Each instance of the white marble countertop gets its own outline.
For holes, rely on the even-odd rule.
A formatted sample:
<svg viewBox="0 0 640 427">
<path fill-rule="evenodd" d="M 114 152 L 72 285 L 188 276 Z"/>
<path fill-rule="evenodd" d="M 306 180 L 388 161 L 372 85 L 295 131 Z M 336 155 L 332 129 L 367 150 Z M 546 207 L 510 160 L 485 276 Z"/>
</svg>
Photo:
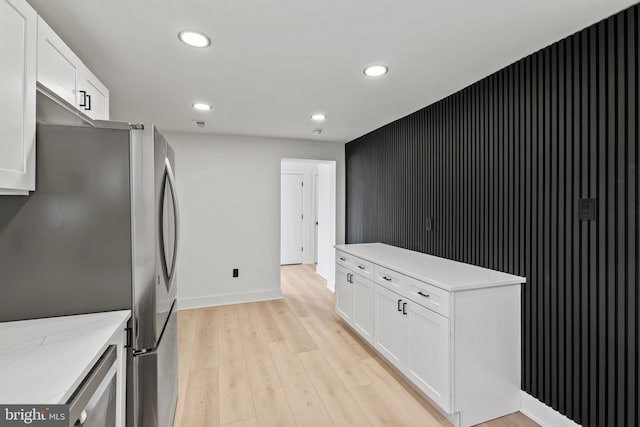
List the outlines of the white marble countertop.
<svg viewBox="0 0 640 427">
<path fill-rule="evenodd" d="M 57 404 L 66 402 L 102 354 L 108 342 L 124 328 L 130 316 L 130 310 L 116 311 L 0 323 L 0 404 Z"/>
<path fill-rule="evenodd" d="M 452 292 L 473 289 L 525 283 L 525 278 L 468 264 L 379 243 L 335 245 L 336 250 L 340 250 L 384 267 Z"/>
</svg>

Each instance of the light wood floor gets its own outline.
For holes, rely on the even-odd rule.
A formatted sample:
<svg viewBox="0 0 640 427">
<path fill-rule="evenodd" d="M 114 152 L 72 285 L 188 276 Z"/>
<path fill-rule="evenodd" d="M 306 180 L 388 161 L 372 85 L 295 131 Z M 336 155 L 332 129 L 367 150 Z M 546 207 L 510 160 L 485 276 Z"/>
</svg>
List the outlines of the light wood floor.
<svg viewBox="0 0 640 427">
<path fill-rule="evenodd" d="M 254 426 L 320 426 L 450 426 L 448 422 L 387 365 L 365 344 L 353 335 L 334 313 L 334 295 L 327 290 L 325 281 L 316 274 L 314 265 L 281 267 L 283 300 L 182 311 L 178 315 L 179 367 L 180 382 L 175 427 Z M 517 413 L 480 425 L 484 427 L 532 427 L 537 425 L 522 414 Z"/>
</svg>

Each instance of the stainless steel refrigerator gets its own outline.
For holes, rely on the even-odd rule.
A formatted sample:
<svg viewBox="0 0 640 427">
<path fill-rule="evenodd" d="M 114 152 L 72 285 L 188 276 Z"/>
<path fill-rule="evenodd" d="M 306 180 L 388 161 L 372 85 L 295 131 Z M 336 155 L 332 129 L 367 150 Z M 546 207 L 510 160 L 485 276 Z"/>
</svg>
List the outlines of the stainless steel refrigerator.
<svg viewBox="0 0 640 427">
<path fill-rule="evenodd" d="M 36 191 L 27 196 L 0 196 L 0 321 L 6 321 L 126 309 L 132 309 L 127 369 L 127 425 L 131 427 L 172 426 L 177 397 L 176 264 L 179 225 L 173 150 L 154 126 L 113 122 L 93 122 L 84 117 L 69 115 L 69 107 L 39 116 L 36 141 L 37 148 Z M 38 93 L 39 110 L 53 101 Z"/>
</svg>

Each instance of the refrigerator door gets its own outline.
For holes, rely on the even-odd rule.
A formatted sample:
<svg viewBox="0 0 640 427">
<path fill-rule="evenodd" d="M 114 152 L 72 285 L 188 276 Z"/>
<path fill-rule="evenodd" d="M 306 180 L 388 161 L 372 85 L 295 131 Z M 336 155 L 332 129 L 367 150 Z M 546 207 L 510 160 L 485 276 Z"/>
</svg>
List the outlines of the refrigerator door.
<svg viewBox="0 0 640 427">
<path fill-rule="evenodd" d="M 156 284 L 155 288 L 156 300 L 156 328 L 161 331 L 168 317 L 172 305 L 176 297 L 176 265 L 178 245 L 179 225 L 179 213 L 174 172 L 174 156 L 173 151 L 164 138 L 154 127 L 153 131 L 154 139 L 154 145 L 156 212 L 157 233 L 158 237 L 156 241 Z"/>
<path fill-rule="evenodd" d="M 133 340 L 133 346 L 134 350 L 152 349 L 156 347 L 164 324 L 156 325 L 156 261 L 157 231 L 155 181 L 154 148 L 152 132 L 139 126 L 130 132 L 130 159 L 132 219 L 133 279 L 133 314 L 132 318 Z"/>
<path fill-rule="evenodd" d="M 176 266 L 179 223 L 179 215 L 173 166 L 174 159 L 173 152 L 162 135 L 153 125 L 131 131 L 132 220 L 133 230 L 134 299 L 133 322 L 134 339 L 133 348 L 138 351 L 155 349 L 166 324 L 173 303 L 176 297 Z"/>
<path fill-rule="evenodd" d="M 129 405 L 133 405 L 134 427 L 169 427 L 173 425 L 177 396 L 178 377 L 177 364 L 177 316 L 174 307 L 171 312 L 158 346 L 155 350 L 140 354 L 133 355 L 133 367 L 132 372 L 134 388 L 134 393 L 130 396 Z"/>
</svg>

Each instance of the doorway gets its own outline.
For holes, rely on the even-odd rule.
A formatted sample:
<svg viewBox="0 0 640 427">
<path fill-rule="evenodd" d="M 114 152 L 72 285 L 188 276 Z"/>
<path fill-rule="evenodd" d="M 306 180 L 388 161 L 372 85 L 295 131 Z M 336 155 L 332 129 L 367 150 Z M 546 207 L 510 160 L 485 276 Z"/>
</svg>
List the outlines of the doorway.
<svg viewBox="0 0 640 427">
<path fill-rule="evenodd" d="M 335 261 L 334 257 L 336 209 L 335 195 L 336 191 L 336 161 L 300 159 L 282 159 L 281 164 L 281 265 L 298 264 L 315 264 L 316 272 L 327 280 L 328 287 L 333 290 Z"/>
<path fill-rule="evenodd" d="M 303 222 L 304 218 L 303 207 L 303 173 L 287 173 L 283 172 L 281 175 L 281 265 L 300 264 L 303 262 Z"/>
</svg>

